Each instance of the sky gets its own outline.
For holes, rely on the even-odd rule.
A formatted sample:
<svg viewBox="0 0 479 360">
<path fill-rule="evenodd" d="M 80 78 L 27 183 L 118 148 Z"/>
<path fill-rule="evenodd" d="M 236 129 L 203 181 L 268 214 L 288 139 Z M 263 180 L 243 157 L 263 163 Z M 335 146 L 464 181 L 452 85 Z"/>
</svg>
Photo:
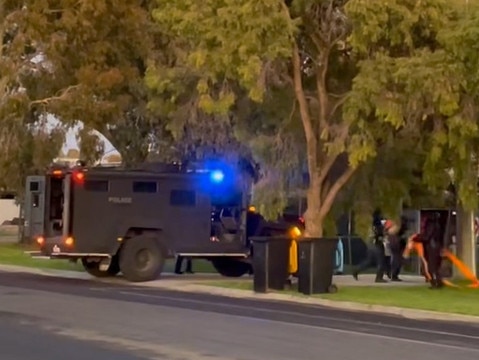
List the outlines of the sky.
<svg viewBox="0 0 479 360">
<path fill-rule="evenodd" d="M 79 129 L 83 128 L 83 123 L 79 122 L 79 124 L 73 128 L 70 129 L 67 133 L 65 142 L 62 148 L 62 152 L 66 154 L 69 149 L 79 149 L 79 145 L 77 140 L 76 135 Z M 113 146 L 100 132 L 94 131 L 104 144 L 104 155 L 106 154 L 110 155 L 118 152 L 116 150 Z M 51 128 L 55 127 L 60 122 L 52 115 L 47 115 L 47 127 Z"/>
<path fill-rule="evenodd" d="M 79 145 L 77 140 L 76 135 L 79 129 L 83 128 L 83 122 L 79 121 L 78 125 L 74 127 L 67 132 L 65 142 L 62 148 L 62 151 L 65 155 L 69 149 L 75 149 L 79 150 Z M 118 153 L 112 145 L 100 132 L 94 131 L 104 144 L 104 155 Z M 47 116 L 47 128 L 52 129 L 59 124 L 59 120 L 49 113 Z M 32 58 L 31 62 L 37 65 L 42 62 L 47 67 L 49 62 L 45 61 L 44 55 L 40 53 Z"/>
</svg>

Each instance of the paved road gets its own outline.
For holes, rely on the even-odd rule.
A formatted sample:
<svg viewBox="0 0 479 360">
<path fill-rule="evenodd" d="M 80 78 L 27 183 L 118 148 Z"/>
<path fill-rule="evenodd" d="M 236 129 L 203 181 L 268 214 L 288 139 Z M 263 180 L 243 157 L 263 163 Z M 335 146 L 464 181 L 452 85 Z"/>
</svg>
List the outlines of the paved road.
<svg viewBox="0 0 479 360">
<path fill-rule="evenodd" d="M 256 360 L 261 359 L 296 360 L 324 358 L 343 360 L 363 359 L 374 360 L 432 359 L 437 360 L 471 360 L 479 357 L 479 325 L 426 322 L 393 317 L 333 310 L 316 306 L 300 306 L 292 304 L 235 299 L 197 294 L 188 294 L 150 288 L 141 288 L 125 284 L 108 284 L 91 281 L 67 279 L 15 273 L 0 273 L 0 348 L 2 360 L 57 360 L 70 359 L 135 360 L 144 359 L 173 360 Z"/>
<path fill-rule="evenodd" d="M 138 360 L 143 359 L 130 353 L 126 354 L 114 349 L 102 347 L 97 344 L 57 335 L 53 332 L 45 330 L 40 323 L 40 320 L 33 317 L 23 316 L 19 314 L 4 312 L 0 312 L 0 345 L 1 359 L 10 360 L 57 359 L 79 360 L 92 359 Z"/>
</svg>

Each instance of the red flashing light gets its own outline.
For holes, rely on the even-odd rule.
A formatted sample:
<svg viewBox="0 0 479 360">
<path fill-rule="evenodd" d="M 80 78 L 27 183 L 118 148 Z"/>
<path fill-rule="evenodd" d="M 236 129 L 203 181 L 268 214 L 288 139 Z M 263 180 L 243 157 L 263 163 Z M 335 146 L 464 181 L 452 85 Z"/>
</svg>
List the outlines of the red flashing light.
<svg viewBox="0 0 479 360">
<path fill-rule="evenodd" d="M 82 183 L 84 181 L 85 175 L 83 172 L 78 171 L 73 173 L 73 178 L 76 183 Z"/>
<path fill-rule="evenodd" d="M 39 236 L 38 238 L 37 236 L 36 242 L 37 240 L 37 244 L 41 246 L 44 245 L 45 242 L 45 238 L 43 236 Z"/>
<path fill-rule="evenodd" d="M 55 176 L 61 176 L 63 175 L 63 171 L 61 170 L 53 170 L 52 174 Z"/>
</svg>

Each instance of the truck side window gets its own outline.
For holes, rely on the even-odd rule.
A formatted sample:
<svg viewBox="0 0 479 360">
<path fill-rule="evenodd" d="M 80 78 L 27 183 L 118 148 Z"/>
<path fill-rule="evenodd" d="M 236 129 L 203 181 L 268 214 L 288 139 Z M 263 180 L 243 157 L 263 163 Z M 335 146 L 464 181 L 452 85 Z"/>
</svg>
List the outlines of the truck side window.
<svg viewBox="0 0 479 360">
<path fill-rule="evenodd" d="M 108 192 L 109 190 L 109 183 L 108 181 L 98 180 L 86 180 L 84 184 L 84 188 L 86 191 L 99 192 Z"/>
<path fill-rule="evenodd" d="M 29 190 L 32 192 L 37 191 L 39 191 L 39 182 L 35 181 L 31 181 L 33 182 L 30 182 L 29 186 Z"/>
<path fill-rule="evenodd" d="M 194 191 L 178 190 L 172 190 L 170 193 L 170 205 L 175 206 L 191 206 L 191 207 L 196 205 L 196 194 Z"/>
<path fill-rule="evenodd" d="M 132 187 L 133 192 L 138 193 L 156 193 L 157 191 L 157 184 L 156 182 L 146 181 L 134 181 Z"/>
</svg>

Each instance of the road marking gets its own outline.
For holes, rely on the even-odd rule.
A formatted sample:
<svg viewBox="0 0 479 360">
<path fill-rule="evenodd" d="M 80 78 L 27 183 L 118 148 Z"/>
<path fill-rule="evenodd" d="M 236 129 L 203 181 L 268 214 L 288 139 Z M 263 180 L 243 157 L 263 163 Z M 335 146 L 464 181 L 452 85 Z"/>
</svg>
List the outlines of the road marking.
<svg viewBox="0 0 479 360">
<path fill-rule="evenodd" d="M 374 334 L 367 333 L 349 330 L 339 329 L 329 327 L 321 326 L 315 326 L 306 324 L 290 323 L 278 320 L 268 320 L 264 319 L 250 318 L 243 316 L 236 316 L 242 318 L 252 319 L 257 321 L 266 322 L 273 322 L 285 324 L 291 326 L 295 326 L 319 330 L 335 332 L 340 334 L 351 335 L 373 338 L 391 341 L 396 341 L 419 345 L 423 346 L 436 347 L 454 350 L 458 350 L 475 353 L 479 353 L 479 349 L 469 348 L 462 347 L 458 345 L 452 345 L 441 343 L 435 343 L 424 341 L 384 335 Z"/>
<path fill-rule="evenodd" d="M 329 320 L 346 323 L 360 325 L 371 325 L 379 327 L 400 330 L 404 330 L 410 332 L 412 331 L 426 334 L 447 336 L 471 340 L 479 341 L 479 336 L 474 336 L 450 332 L 433 330 L 397 325 L 371 322 L 359 320 L 344 319 L 321 315 L 304 314 L 298 312 L 278 310 L 273 310 L 262 308 L 255 308 L 254 310 L 266 313 L 288 315 L 306 318 L 314 318 L 320 320 Z M 120 293 L 125 295 L 168 300 L 186 303 L 188 303 L 220 306 L 226 308 L 246 309 L 251 310 L 248 306 L 224 303 L 222 302 L 213 302 L 198 300 L 179 298 L 169 296 L 148 294 L 137 293 L 130 291 L 120 291 Z M 388 338 L 394 339 L 395 338 L 385 336 Z M 351 331 L 353 333 L 357 332 Z"/>
</svg>

